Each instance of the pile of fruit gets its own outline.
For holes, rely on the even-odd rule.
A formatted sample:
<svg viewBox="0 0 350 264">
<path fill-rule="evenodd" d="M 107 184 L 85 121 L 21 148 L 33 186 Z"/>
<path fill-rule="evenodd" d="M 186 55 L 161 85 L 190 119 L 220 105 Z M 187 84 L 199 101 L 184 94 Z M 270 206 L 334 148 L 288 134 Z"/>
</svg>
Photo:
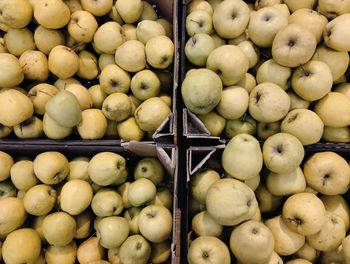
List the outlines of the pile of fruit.
<svg viewBox="0 0 350 264">
<path fill-rule="evenodd" d="M 145 158 L 136 160 L 133 164 L 122 156 L 111 152 L 102 152 L 95 155 L 90 159 L 86 157 L 77 157 L 69 160 L 59 152 L 51 151 L 39 154 L 34 160 L 23 158 L 16 161 L 5 152 L 0 152 L 0 258 L 6 263 L 55 263 L 59 264 L 80 263 L 100 264 L 107 263 L 115 264 L 156 263 L 165 263 L 171 255 L 172 213 L 172 193 L 169 179 L 160 161 L 155 158 Z"/>
<path fill-rule="evenodd" d="M 197 115 L 212 135 L 230 139 L 221 155 L 207 163 L 189 178 L 189 245 L 187 257 L 189 264 L 206 263 L 278 264 L 341 263 L 350 263 L 350 243 L 349 226 L 350 220 L 349 197 L 350 175 L 349 156 L 330 151 L 315 153 L 305 153 L 304 147 L 321 141 L 350 143 L 350 85 L 347 81 L 350 45 L 350 1 L 310 0 L 301 1 L 289 0 L 263 0 L 252 3 L 240 0 L 193 0 L 188 4 L 185 25 L 188 38 L 184 48 L 188 69 L 181 87 L 182 97 L 188 110 Z M 258 140 L 264 141 L 262 148 Z"/>
<path fill-rule="evenodd" d="M 349 66 L 350 36 L 350 1 L 314 0 L 297 1 L 291 0 L 257 0 L 255 4 L 242 1 L 224 0 L 193 0 L 187 7 L 188 12 L 185 25 L 188 39 L 184 48 L 189 68 L 182 85 L 182 97 L 187 108 L 197 115 L 212 135 L 231 138 L 240 133 L 247 133 L 264 140 L 275 133 L 284 132 L 294 135 L 305 145 L 313 144 L 322 140 L 328 142 L 350 142 L 350 85 L 347 79 L 347 73 Z"/>
<path fill-rule="evenodd" d="M 258 140 L 248 134 L 240 134 L 231 139 L 223 151 L 220 164 L 216 159 L 210 160 L 198 171 L 191 176 L 189 187 L 190 198 L 189 203 L 189 217 L 190 222 L 188 260 L 190 264 L 204 263 L 221 264 L 237 263 L 248 264 L 301 264 L 320 263 L 325 264 L 336 263 L 343 264 L 350 263 L 350 237 L 349 233 L 350 219 L 349 197 L 350 175 L 349 161 L 337 153 L 329 151 L 305 155 L 303 146 L 295 137 L 286 133 L 278 133 L 268 138 L 261 149 Z"/>
<path fill-rule="evenodd" d="M 172 79 L 171 69 L 174 55 L 174 45 L 172 41 L 172 25 L 165 19 L 159 17 L 152 5 L 145 1 L 137 0 L 66 0 L 2 0 L 0 7 L 0 139 L 8 136 L 13 133 L 20 138 L 40 138 L 44 136 L 51 139 L 63 139 L 71 136 L 86 139 L 100 139 L 104 137 L 119 138 L 126 141 L 143 139 L 147 134 L 150 138 L 156 130 L 171 113 Z"/>
</svg>

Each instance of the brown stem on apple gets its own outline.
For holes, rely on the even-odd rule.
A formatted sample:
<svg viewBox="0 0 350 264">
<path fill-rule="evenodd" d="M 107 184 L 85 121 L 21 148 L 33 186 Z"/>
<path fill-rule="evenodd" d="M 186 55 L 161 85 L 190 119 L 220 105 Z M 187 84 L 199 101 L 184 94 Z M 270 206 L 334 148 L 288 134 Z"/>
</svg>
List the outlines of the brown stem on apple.
<svg viewBox="0 0 350 264">
<path fill-rule="evenodd" d="M 298 113 L 296 113 L 296 114 L 292 116 L 288 119 L 288 123 L 290 123 L 296 120 L 298 116 Z"/>
<path fill-rule="evenodd" d="M 322 185 L 325 186 L 327 181 L 330 179 L 331 175 L 328 173 L 326 174 L 325 174 L 323 178 Z"/>
<path fill-rule="evenodd" d="M 200 26 L 198 27 L 203 27 L 203 23 L 201 22 L 196 21 L 192 19 L 189 20 L 196 23 Z"/>
<path fill-rule="evenodd" d="M 297 226 L 298 226 L 302 224 L 302 220 L 298 217 L 294 217 L 296 218 L 287 218 L 287 222 L 288 221 L 296 225 Z"/>
<path fill-rule="evenodd" d="M 143 243 L 139 242 L 137 243 L 135 248 L 137 249 L 135 250 L 140 250 L 142 248 L 142 244 Z"/>
<path fill-rule="evenodd" d="M 254 227 L 252 230 L 253 235 L 254 234 L 257 234 L 258 233 L 258 229 Z"/>
<path fill-rule="evenodd" d="M 305 69 L 301 64 L 300 67 L 300 68 L 304 76 L 310 76 L 310 72 Z"/>
<path fill-rule="evenodd" d="M 44 91 L 40 90 L 38 91 L 40 92 L 47 95 L 48 96 L 52 97 L 54 96 Z M 66 85 L 66 84 L 65 83 L 65 85 Z"/>
<path fill-rule="evenodd" d="M 209 257 L 208 253 L 205 251 L 203 251 L 202 254 L 203 259 L 208 259 Z"/>
</svg>

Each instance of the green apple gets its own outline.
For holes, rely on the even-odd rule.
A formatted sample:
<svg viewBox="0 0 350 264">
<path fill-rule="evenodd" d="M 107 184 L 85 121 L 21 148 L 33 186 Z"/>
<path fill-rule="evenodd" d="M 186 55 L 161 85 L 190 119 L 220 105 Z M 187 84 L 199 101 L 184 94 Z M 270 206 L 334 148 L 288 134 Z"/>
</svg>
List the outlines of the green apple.
<svg viewBox="0 0 350 264">
<path fill-rule="evenodd" d="M 115 60 L 117 65 L 123 69 L 129 72 L 136 72 L 140 71 L 146 67 L 146 62 L 145 45 L 141 42 L 137 40 L 129 40 L 120 45 L 117 49 L 115 53 Z M 161 45 L 163 44 L 159 43 L 157 44 Z M 158 46 L 158 48 L 160 47 L 162 46 Z"/>
<path fill-rule="evenodd" d="M 143 8 L 143 4 L 141 0 L 117 0 L 115 4 L 115 6 L 122 19 L 127 23 L 133 23 L 137 21 L 138 21 L 142 14 Z"/>
<path fill-rule="evenodd" d="M 189 38 L 187 42 L 186 41 L 185 50 L 186 58 L 193 64 L 197 66 L 201 66 L 203 67 L 206 65 L 207 59 L 210 53 L 216 48 L 215 43 L 213 39 L 210 35 L 203 33 L 198 33 Z"/>
<path fill-rule="evenodd" d="M 259 221 L 250 220 L 240 225 L 233 230 L 230 237 L 230 246 L 231 250 L 234 255 L 240 262 L 245 263 L 266 263 L 270 259 L 274 249 L 274 238 L 273 234 L 269 228 Z M 255 254 L 251 254 L 252 251 Z"/>
<path fill-rule="evenodd" d="M 143 70 L 138 72 L 132 77 L 131 82 L 131 90 L 134 96 L 138 99 L 142 101 L 149 99 L 149 98 L 158 96 L 160 92 L 161 86 L 161 85 L 160 81 L 158 77 L 153 71 L 149 70 Z"/>
<path fill-rule="evenodd" d="M 118 193 L 121 195 L 123 203 L 124 208 L 128 209 L 128 208 L 132 207 L 132 206 L 128 198 L 128 190 L 131 183 L 129 182 L 124 182 L 124 183 L 118 186 L 117 189 Z"/>
<path fill-rule="evenodd" d="M 344 222 L 341 217 L 336 214 L 330 212 L 326 212 L 326 219 L 320 231 L 307 237 L 306 240 L 309 245 L 317 250 L 322 251 L 329 251 L 336 250 L 342 242 L 346 235 L 346 232 Z M 333 234 L 330 238 L 329 234 Z"/>
<path fill-rule="evenodd" d="M 238 86 L 231 86 L 225 88 L 222 93 L 221 99 L 219 103 L 216 108 L 216 109 L 220 115 L 227 119 L 237 119 L 242 117 L 248 108 L 249 100 L 249 95 L 246 89 L 243 88 Z M 232 102 L 237 102 L 233 104 Z"/>
<path fill-rule="evenodd" d="M 350 36 L 346 30 L 346 28 L 348 28 L 350 24 L 350 16 L 347 12 L 333 19 L 325 26 L 323 34 L 324 39 L 325 43 L 328 47 L 338 51 L 348 51 L 350 50 L 350 46 L 348 42 L 350 37 Z M 349 6 L 349 12 L 350 10 L 350 4 Z"/>
<path fill-rule="evenodd" d="M 193 175 L 192 175 L 190 183 L 191 189 L 191 193 L 194 199 L 198 202 L 202 204 L 205 204 L 205 200 L 207 195 L 207 193 L 211 185 L 220 180 L 220 175 L 215 171 L 211 169 L 205 169 L 197 172 Z"/>
<path fill-rule="evenodd" d="M 147 204 L 149 201 L 153 200 L 156 194 L 156 187 L 152 181 L 146 178 L 140 178 L 135 181 L 131 183 L 128 189 L 128 199 L 132 206 L 139 206 Z"/>
<path fill-rule="evenodd" d="M 46 113 L 55 121 L 60 125 L 68 128 L 76 126 L 81 120 L 81 107 L 78 100 L 74 94 L 68 91 L 62 90 L 51 98 L 46 104 L 45 107 Z"/>
<path fill-rule="evenodd" d="M 8 197 L 0 199 L 0 213 L 1 211 L 0 218 L 2 224 L 0 228 L 0 235 L 3 236 L 7 236 L 8 234 L 22 226 L 25 220 L 26 220 L 27 214 L 24 207 L 23 200 L 19 198 L 13 197 Z"/>
<path fill-rule="evenodd" d="M 296 109 L 308 109 L 310 105 L 310 102 L 306 100 L 305 100 L 297 95 L 291 90 L 290 89 L 287 93 L 290 98 L 291 103 L 290 107 L 290 111 Z"/>
<path fill-rule="evenodd" d="M 286 200 L 283 206 L 282 213 L 282 218 L 284 222 L 290 230 L 302 235 L 307 236 L 313 235 L 320 231 L 326 221 L 326 211 L 324 206 L 322 202 L 316 195 L 309 193 L 299 193 L 291 196 Z M 306 214 L 302 213 L 304 212 L 309 212 Z"/>
<path fill-rule="evenodd" d="M 0 125 L 0 138 L 5 138 L 11 134 L 13 130 L 13 128 L 11 127 L 5 126 L 1 124 Z"/>
<path fill-rule="evenodd" d="M 281 174 L 271 172 L 267 175 L 266 182 L 266 186 L 269 191 L 272 195 L 279 196 L 284 196 L 291 195 L 297 193 L 304 192 L 304 191 L 306 187 L 306 182 L 305 177 L 300 167 L 298 167 L 295 171 L 291 173 Z"/>
<path fill-rule="evenodd" d="M 131 103 L 128 96 L 126 94 L 119 92 L 111 94 L 103 101 L 102 108 L 103 113 L 109 120 L 118 121 L 122 121 L 129 117 L 129 116 L 131 112 Z"/>
<path fill-rule="evenodd" d="M 43 233 L 45 238 L 50 245 L 57 246 L 65 246 L 72 242 L 75 234 L 76 228 L 76 223 L 73 217 L 68 214 L 64 212 L 56 212 L 50 214 L 46 216 L 43 222 Z"/>
<path fill-rule="evenodd" d="M 97 63 L 97 57 L 92 53 L 88 51 L 84 50 L 78 54 L 79 58 L 79 69 L 77 73 L 77 76 L 87 80 L 91 80 L 96 79 L 99 73 L 99 71 Z"/>
<path fill-rule="evenodd" d="M 292 72 L 291 68 L 280 65 L 277 63 L 272 59 L 271 59 L 262 63 L 260 67 L 258 69 L 256 75 L 256 79 L 258 84 L 265 82 L 271 82 L 278 85 L 279 86 L 283 89 L 286 90 L 290 87 L 288 81 L 292 74 Z"/>
<path fill-rule="evenodd" d="M 38 179 L 36 177 L 34 173 L 33 166 L 33 161 L 29 160 L 20 160 L 22 161 L 18 161 L 12 165 L 10 172 L 11 181 L 18 190 L 21 190 L 26 191 L 37 184 L 38 183 Z M 6 172 L 6 167 L 2 165 L 1 166 Z"/>
<path fill-rule="evenodd" d="M 141 15 L 139 19 L 139 21 L 149 20 L 156 21 L 158 17 L 158 16 L 151 3 L 144 1 L 142 1 L 143 6 L 143 10 Z"/>
<path fill-rule="evenodd" d="M 97 237 L 100 243 L 104 248 L 109 249 L 120 247 L 127 238 L 129 234 L 129 228 L 127 220 L 125 218 L 117 216 L 106 217 L 101 219 L 98 223 L 97 233 Z"/>
<path fill-rule="evenodd" d="M 185 24 L 187 34 L 191 37 L 196 34 L 201 33 L 211 34 L 213 27 L 212 16 L 207 12 L 203 10 L 194 10 L 194 11 L 188 14 L 186 18 L 186 26 Z"/>
<path fill-rule="evenodd" d="M 207 114 L 217 106 L 220 101 L 222 94 L 222 89 L 223 85 L 218 75 L 214 72 L 208 69 L 199 69 L 188 73 L 185 78 L 182 84 L 181 89 L 182 97 L 187 108 L 192 112 L 196 114 Z"/>
<path fill-rule="evenodd" d="M 121 246 L 119 252 L 120 260 L 125 264 L 147 264 L 149 259 L 151 255 L 151 247 L 149 243 L 143 236 L 139 235 L 132 235 L 125 240 Z"/>
<path fill-rule="evenodd" d="M 314 154 L 308 159 L 304 165 L 304 174 L 308 185 L 317 191 L 323 194 L 328 195 L 336 195 L 346 193 L 349 188 L 348 184 L 350 181 L 350 168 L 346 161 L 343 157 L 338 154 L 334 152 L 327 151 Z"/>
<path fill-rule="evenodd" d="M 169 67 L 172 63 L 174 58 L 175 47 L 174 44 L 170 38 L 166 36 L 156 36 L 147 41 L 147 42 L 145 46 L 145 50 L 147 62 L 149 64 L 153 67 L 157 69 L 165 69 Z"/>
<path fill-rule="evenodd" d="M 228 173 L 233 177 L 242 180 L 252 178 L 259 174 L 263 164 L 263 159 L 259 143 L 254 137 L 248 134 L 239 134 L 232 138 L 227 145 L 222 155 L 222 163 L 224 170 Z"/>
<path fill-rule="evenodd" d="M 288 22 L 297 24 L 308 29 L 314 34 L 318 44 L 321 41 L 324 28 L 326 25 L 328 21 L 326 17 L 319 13 L 319 12 L 305 8 L 302 8 L 297 10 L 291 14 L 288 18 Z M 327 1 L 322 1 L 325 2 Z M 320 4 L 319 7 L 320 9 Z"/>
<path fill-rule="evenodd" d="M 246 28 L 248 24 L 250 17 L 250 11 L 248 5 L 243 1 L 230 1 L 225 0 L 220 3 L 214 8 L 213 17 L 213 24 L 214 28 L 218 35 L 223 38 L 230 39 L 234 38 L 242 34 Z"/>
<path fill-rule="evenodd" d="M 274 250 L 278 255 L 283 256 L 287 256 L 295 253 L 302 248 L 305 243 L 305 236 L 299 234 L 289 229 L 282 219 L 281 215 L 276 216 L 265 221 L 265 225 L 270 229 L 274 237 L 275 241 L 275 245 Z"/>
<path fill-rule="evenodd" d="M 9 197 L 15 197 L 23 199 L 22 198 L 24 197 L 21 197 L 20 193 L 25 193 L 25 191 L 23 191 L 17 190 L 13 183 L 12 184 L 11 180 L 7 180 L 0 182 L 0 199 L 3 199 Z"/>
<path fill-rule="evenodd" d="M 302 143 L 298 139 L 298 138 L 290 134 L 284 133 L 277 133 L 266 140 L 263 146 L 263 153 L 264 163 L 267 168 L 271 171 L 277 173 L 290 173 L 296 170 L 301 163 L 304 157 L 305 152 Z"/>
<path fill-rule="evenodd" d="M 350 141 L 350 128 L 348 127 L 342 127 L 338 128 L 330 127 L 324 127 L 324 130 L 322 138 L 326 141 L 328 142 L 343 143 L 349 143 Z"/>
<path fill-rule="evenodd" d="M 256 86 L 256 82 L 255 78 L 252 74 L 248 73 L 246 73 L 242 79 L 238 82 L 237 82 L 236 86 L 242 87 L 246 89 L 248 93 L 250 93 L 252 89 Z"/>
<path fill-rule="evenodd" d="M 102 90 L 101 85 L 97 84 L 98 85 L 94 85 L 89 88 L 88 91 L 90 94 L 92 101 L 94 109 L 95 108 L 101 108 L 103 102 L 107 96 L 107 94 Z"/>
<path fill-rule="evenodd" d="M 49 70 L 59 78 L 64 79 L 70 78 L 71 77 L 78 72 L 79 68 L 79 58 L 75 51 L 69 47 L 61 45 L 58 45 L 51 50 L 48 57 L 48 62 Z"/>
<path fill-rule="evenodd" d="M 114 184 L 112 183 L 119 184 L 125 182 L 128 174 L 126 167 L 126 162 L 125 158 L 116 153 L 108 152 L 101 152 L 97 154 L 90 160 L 88 170 L 91 180 L 97 184 L 103 186 Z"/>
<path fill-rule="evenodd" d="M 141 141 L 144 137 L 144 131 L 142 130 L 141 129 L 137 123 L 135 118 L 133 117 L 132 117 L 127 118 L 127 119 L 117 123 L 116 128 L 118 134 L 121 139 L 125 141 Z"/>
<path fill-rule="evenodd" d="M 49 76 L 48 62 L 45 54 L 40 51 L 34 50 L 28 50 L 24 52 L 23 53 L 19 59 L 19 61 L 23 71 L 25 79 L 30 80 L 36 81 L 43 82 L 47 80 Z"/>
<path fill-rule="evenodd" d="M 206 211 L 202 211 L 194 216 L 192 220 L 192 230 L 199 236 L 207 236 L 220 237 L 222 233 L 223 229 L 222 225 L 216 223 L 210 215 Z"/>
<path fill-rule="evenodd" d="M 198 115 L 198 117 L 202 122 L 204 125 L 208 130 L 212 136 L 220 136 L 225 127 L 226 123 L 226 119 L 219 114 L 215 111 L 214 110 L 207 113 Z"/>
<path fill-rule="evenodd" d="M 126 41 L 133 40 L 138 40 L 136 30 L 137 29 L 135 25 L 131 24 L 124 24 L 122 27 L 124 31 Z"/>
<path fill-rule="evenodd" d="M 104 188 L 100 190 L 94 195 L 94 196 L 91 203 L 91 207 L 95 215 L 99 216 L 100 217 L 115 216 L 120 214 L 123 210 L 124 209 L 123 204 L 122 197 L 115 191 L 111 189 Z"/>
<path fill-rule="evenodd" d="M 272 46 L 274 39 L 276 35 L 280 30 L 288 25 L 288 19 L 289 13 L 287 16 L 282 12 L 275 6 L 268 6 L 261 8 L 254 13 L 252 13 L 249 23 L 248 28 L 248 32 L 249 36 L 253 42 L 259 47 L 264 48 L 268 48 Z"/>
<path fill-rule="evenodd" d="M 347 231 L 348 231 L 350 224 L 350 219 L 349 217 L 350 213 L 350 209 L 347 203 L 344 198 L 340 195 L 321 195 L 320 198 L 324 205 L 327 211 L 337 215 L 341 217 L 344 222 L 346 232 Z"/>
<path fill-rule="evenodd" d="M 5 126 L 15 126 L 31 117 L 33 115 L 34 109 L 33 105 L 31 101 L 27 96 L 20 92 L 14 89 L 4 89 L 0 91 L 0 110 L 3 114 L 0 118 L 0 123 Z"/>
<path fill-rule="evenodd" d="M 302 98 L 308 101 L 314 101 L 318 100 L 322 98 L 331 91 L 333 80 L 332 74 L 330 69 L 326 63 L 319 61 L 312 60 L 306 64 L 299 67 L 293 72 L 291 83 L 294 92 Z"/>
<path fill-rule="evenodd" d="M 239 180 L 231 179 L 221 179 L 214 183 L 209 189 L 206 198 L 206 205 L 209 215 L 213 218 L 215 222 L 222 225 L 229 226 L 236 225 L 251 218 L 256 212 L 258 208 L 258 204 L 253 191 L 246 185 Z M 231 197 L 231 199 L 227 199 L 227 197 Z M 241 210 L 237 210 L 238 207 Z"/>
<path fill-rule="evenodd" d="M 348 67 L 349 61 L 349 56 L 347 52 L 343 51 L 344 52 L 337 51 L 333 49 L 328 47 L 324 44 L 321 44 L 316 50 L 316 51 L 313 56 L 312 60 L 322 61 L 326 63 L 329 67 L 332 73 L 333 79 L 334 81 L 339 79 L 346 71 Z"/>
<path fill-rule="evenodd" d="M 41 240 L 37 232 L 30 228 L 22 228 L 17 230 L 16 230 L 7 236 L 2 246 L 2 256 L 5 263 L 30 263 L 36 260 L 40 256 L 41 246 Z"/>
<path fill-rule="evenodd" d="M 268 82 L 264 82 L 256 86 L 250 93 L 249 110 L 250 115 L 256 120 L 262 122 L 269 122 L 267 123 L 275 122 L 280 120 L 286 116 L 290 108 L 290 99 L 287 93 L 279 86 L 273 83 Z"/>
<path fill-rule="evenodd" d="M 143 102 L 139 106 L 135 111 L 134 115 L 136 119 L 136 121 L 140 128 L 144 131 L 150 132 L 154 132 L 166 119 L 171 113 L 171 110 L 167 104 L 163 100 L 158 97 L 152 97 Z"/>
<path fill-rule="evenodd" d="M 163 241 L 165 242 L 155 243 L 151 243 L 151 254 L 150 261 L 153 263 L 162 263 L 166 262 L 169 258 L 171 254 L 171 243 L 168 241 Z"/>
<path fill-rule="evenodd" d="M 39 154 L 34 160 L 33 167 L 36 177 L 42 182 L 46 184 L 52 185 L 57 184 L 63 181 L 67 176 L 69 172 L 69 163 L 66 157 L 62 154 L 58 152 L 54 151 L 49 151 Z"/>
<path fill-rule="evenodd" d="M 150 205 L 144 208 L 143 208 L 138 217 L 138 223 L 140 232 L 148 241 L 157 243 L 162 242 L 166 240 L 171 236 L 173 221 L 172 216 L 170 212 L 166 207 L 158 205 Z"/>
<path fill-rule="evenodd" d="M 124 216 L 124 217 L 128 222 L 131 234 L 139 234 L 138 217 L 141 211 L 141 208 L 139 207 L 132 207 L 125 211 Z"/>
<path fill-rule="evenodd" d="M 162 25 L 155 21 L 149 20 L 143 20 L 137 24 L 136 32 L 137 36 L 137 39 L 143 43 L 144 44 L 146 44 L 148 40 L 149 40 L 154 37 L 159 36 L 164 36 L 167 34 L 166 33 Z"/>
<path fill-rule="evenodd" d="M 173 195 L 169 189 L 165 187 L 159 187 L 155 196 L 154 199 L 149 202 L 148 205 L 160 205 L 165 207 L 169 209 L 170 210 L 172 210 L 173 202 Z"/>
<path fill-rule="evenodd" d="M 135 180 L 139 179 L 144 178 L 151 180 L 154 184 L 156 186 L 157 186 L 163 181 L 164 177 L 164 169 L 161 163 L 158 159 L 154 158 L 144 158 L 137 162 L 134 172 L 134 176 Z"/>
<path fill-rule="evenodd" d="M 315 52 L 317 43 L 315 37 L 312 32 L 305 28 L 295 24 L 290 24 L 278 31 L 273 41 L 272 46 L 272 55 L 274 60 L 279 64 L 283 66 L 290 67 L 296 67 L 300 65 L 304 64 L 310 60 Z"/>
<path fill-rule="evenodd" d="M 246 133 L 246 134 L 255 135 L 256 131 L 256 121 L 247 114 L 244 114 L 241 118 L 237 119 L 233 119 L 227 120 L 225 128 L 225 134 L 228 138 L 232 138 L 239 134 Z"/>
<path fill-rule="evenodd" d="M 23 202 L 25 210 L 31 215 L 40 216 L 49 214 L 50 212 L 54 207 L 56 202 L 57 196 L 57 192 L 51 186 L 43 184 L 39 184 L 39 185 L 34 186 L 27 191 L 24 196 Z"/>
<path fill-rule="evenodd" d="M 64 184 L 61 190 L 60 195 L 60 206 L 62 210 L 72 215 L 78 215 L 88 208 L 92 200 L 93 196 L 93 190 L 88 182 L 80 179 L 72 179 Z"/>
<path fill-rule="evenodd" d="M 128 73 L 121 68 L 114 64 L 110 64 L 105 67 L 102 71 L 100 75 L 100 84 L 102 89 L 105 93 L 110 94 L 117 92 L 120 92 L 125 93 L 129 90 L 130 86 L 130 83 L 131 79 Z"/>
<path fill-rule="evenodd" d="M 223 45 L 213 50 L 209 55 L 207 61 L 207 68 L 217 73 L 221 79 L 224 85 L 227 86 L 234 85 L 242 79 L 249 68 L 249 60 L 243 52 L 238 46 L 232 45 Z"/>
<path fill-rule="evenodd" d="M 95 33 L 98 28 L 98 24 L 95 18 L 90 12 L 83 10 L 77 10 L 71 14 L 71 19 L 67 27 L 68 31 L 68 32 L 76 41 L 81 42 L 87 43 L 92 41 Z"/>
<path fill-rule="evenodd" d="M 264 140 L 275 134 L 280 132 L 280 122 L 278 121 L 276 122 L 269 123 L 261 122 L 257 122 L 257 135 L 259 139 Z"/>
<path fill-rule="evenodd" d="M 307 109 L 296 109 L 291 111 L 290 111 L 284 119 L 281 124 L 281 131 L 287 133 L 291 134 L 297 137 L 304 146 L 312 144 L 319 142 L 323 135 L 324 125 L 322 121 L 319 116 L 312 111 Z"/>
<path fill-rule="evenodd" d="M 192 241 L 189 248 L 187 258 L 189 264 L 193 264 L 210 261 L 210 263 L 215 264 L 231 264 L 231 258 L 229 250 L 225 243 L 219 239 L 215 237 L 209 236 L 201 236 Z"/>
<path fill-rule="evenodd" d="M 323 122 L 325 126 L 336 127 L 344 127 L 350 125 L 350 99 L 343 94 L 336 92 L 330 92 L 324 97 L 316 103 L 314 112 L 320 117 Z"/>
<path fill-rule="evenodd" d="M 110 21 L 103 24 L 99 27 L 94 35 L 93 41 L 94 47 L 100 51 L 100 53 L 110 54 L 114 54 L 118 47 L 124 43 L 125 42 L 125 38 L 123 30 L 120 24 L 116 22 L 112 21 Z"/>
<path fill-rule="evenodd" d="M 78 157 L 71 159 L 69 163 L 70 168 L 69 173 L 67 177 L 67 180 L 77 179 L 84 180 L 90 183 L 91 183 L 91 180 L 88 174 L 88 170 L 89 158 L 85 157 Z"/>
</svg>

